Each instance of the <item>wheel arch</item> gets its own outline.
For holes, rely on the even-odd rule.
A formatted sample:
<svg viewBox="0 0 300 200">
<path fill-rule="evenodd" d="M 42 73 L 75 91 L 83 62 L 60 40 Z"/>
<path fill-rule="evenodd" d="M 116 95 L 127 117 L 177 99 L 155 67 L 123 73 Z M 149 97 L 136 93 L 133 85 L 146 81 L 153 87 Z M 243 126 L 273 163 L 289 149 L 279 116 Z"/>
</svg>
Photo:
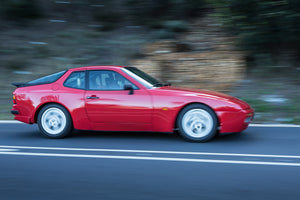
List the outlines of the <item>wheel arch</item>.
<svg viewBox="0 0 300 200">
<path fill-rule="evenodd" d="M 72 116 L 70 111 L 67 107 L 62 104 L 55 102 L 46 102 L 48 103 L 41 104 L 36 110 L 34 114 L 34 123 L 37 123 L 37 120 L 39 112 L 46 106 L 50 104 L 54 104 L 59 105 L 65 108 L 68 112 L 72 121 L 73 124 L 73 121 Z"/>
<path fill-rule="evenodd" d="M 217 125 L 219 128 L 220 124 L 220 120 L 218 116 L 212 107 L 204 103 L 198 102 L 191 102 L 187 104 L 186 104 L 183 106 L 181 108 L 178 112 L 175 119 L 174 126 L 174 130 L 177 130 L 178 128 L 178 118 L 179 116 L 182 111 L 183 110 L 187 107 L 191 105 L 202 105 L 207 107 L 215 114 L 217 121 Z"/>
</svg>

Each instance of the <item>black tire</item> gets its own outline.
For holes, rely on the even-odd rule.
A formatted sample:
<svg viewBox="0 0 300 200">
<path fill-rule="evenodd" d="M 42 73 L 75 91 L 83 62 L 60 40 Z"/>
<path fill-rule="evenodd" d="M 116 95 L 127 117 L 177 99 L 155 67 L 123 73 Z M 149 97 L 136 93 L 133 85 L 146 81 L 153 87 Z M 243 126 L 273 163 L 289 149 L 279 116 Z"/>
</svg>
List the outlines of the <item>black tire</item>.
<svg viewBox="0 0 300 200">
<path fill-rule="evenodd" d="M 209 141 L 215 137 L 217 133 L 218 125 L 218 119 L 214 111 L 210 108 L 202 104 L 191 104 L 184 108 L 179 114 L 177 120 L 177 125 L 179 129 L 179 132 L 184 139 L 188 141 L 197 142 L 205 142 Z"/>
<path fill-rule="evenodd" d="M 42 135 L 43 135 L 50 138 L 63 138 L 70 134 L 72 132 L 73 126 L 71 117 L 69 113 L 63 106 L 56 104 L 48 104 L 42 108 L 38 114 L 37 122 Z"/>
</svg>

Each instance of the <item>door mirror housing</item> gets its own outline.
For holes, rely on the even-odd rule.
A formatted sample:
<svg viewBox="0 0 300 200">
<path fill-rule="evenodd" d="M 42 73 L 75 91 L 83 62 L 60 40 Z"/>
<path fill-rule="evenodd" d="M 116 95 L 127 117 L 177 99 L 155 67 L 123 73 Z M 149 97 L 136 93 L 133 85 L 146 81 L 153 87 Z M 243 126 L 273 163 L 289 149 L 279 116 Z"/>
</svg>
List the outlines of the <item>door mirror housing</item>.
<svg viewBox="0 0 300 200">
<path fill-rule="evenodd" d="M 134 94 L 134 90 L 132 86 L 133 85 L 125 84 L 124 86 L 124 90 L 129 90 L 129 93 L 127 94 L 131 95 Z"/>
</svg>

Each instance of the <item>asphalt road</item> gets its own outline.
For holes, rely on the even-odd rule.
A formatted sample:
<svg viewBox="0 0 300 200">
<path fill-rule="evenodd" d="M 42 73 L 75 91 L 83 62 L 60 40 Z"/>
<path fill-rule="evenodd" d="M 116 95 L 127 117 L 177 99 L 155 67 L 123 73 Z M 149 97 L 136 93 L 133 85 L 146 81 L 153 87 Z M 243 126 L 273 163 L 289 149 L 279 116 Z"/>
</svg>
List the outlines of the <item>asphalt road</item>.
<svg viewBox="0 0 300 200">
<path fill-rule="evenodd" d="M 222 135 L 208 143 L 190 143 L 183 140 L 177 135 L 157 133 L 120 133 L 74 132 L 70 138 L 56 140 L 45 138 L 39 135 L 39 131 L 36 125 L 16 124 L 0 124 L 0 200 L 19 199 L 52 199 L 119 199 L 141 200 L 168 199 L 202 199 L 206 200 L 213 199 L 244 200 L 251 199 L 277 199 L 300 200 L 300 128 L 256 127 L 250 127 L 242 133 Z"/>
</svg>

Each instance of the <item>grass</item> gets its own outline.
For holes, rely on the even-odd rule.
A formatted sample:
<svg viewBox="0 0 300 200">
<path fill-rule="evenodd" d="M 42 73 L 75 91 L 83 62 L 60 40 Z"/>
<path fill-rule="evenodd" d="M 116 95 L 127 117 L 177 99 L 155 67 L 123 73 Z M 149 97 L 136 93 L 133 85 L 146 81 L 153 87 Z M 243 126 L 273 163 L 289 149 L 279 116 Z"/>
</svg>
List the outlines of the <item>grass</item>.
<svg viewBox="0 0 300 200">
<path fill-rule="evenodd" d="M 254 108 L 256 112 L 270 112 L 274 110 L 275 108 L 276 110 L 276 106 L 272 105 L 271 105 L 268 103 L 263 101 L 263 100 L 247 98 L 243 98 L 241 99 L 245 101 L 249 104 Z"/>
<path fill-rule="evenodd" d="M 288 103 L 282 104 L 274 104 L 258 99 L 250 99 L 245 98 L 241 100 L 243 100 L 249 103 L 254 110 L 255 110 L 256 114 L 255 122 L 260 123 L 269 122 L 297 124 L 299 124 L 300 120 L 299 113 L 300 110 L 298 102 L 291 100 L 290 99 Z"/>
<path fill-rule="evenodd" d="M 293 118 L 293 121 L 290 122 L 293 124 L 300 124 L 300 116 L 295 116 L 297 117 Z"/>
<path fill-rule="evenodd" d="M 295 71 L 292 72 L 272 73 L 269 72 L 268 76 L 263 76 L 266 72 L 263 70 L 257 71 L 256 69 L 255 73 L 248 74 L 248 79 L 245 83 L 240 83 L 230 94 L 239 98 L 247 102 L 255 109 L 256 115 L 254 119 L 254 123 L 272 123 L 295 124 L 300 124 L 300 90 L 299 84 L 295 81 L 299 76 L 299 72 Z M 265 98 L 269 96 L 287 99 L 285 102 L 268 102 Z"/>
<path fill-rule="evenodd" d="M 13 119 L 13 115 L 10 112 L 10 111 L 12 107 L 12 99 L 10 103 L 9 101 L 5 99 L 6 100 L 0 100 L 1 104 L 0 105 L 0 120 L 9 120 Z"/>
</svg>

